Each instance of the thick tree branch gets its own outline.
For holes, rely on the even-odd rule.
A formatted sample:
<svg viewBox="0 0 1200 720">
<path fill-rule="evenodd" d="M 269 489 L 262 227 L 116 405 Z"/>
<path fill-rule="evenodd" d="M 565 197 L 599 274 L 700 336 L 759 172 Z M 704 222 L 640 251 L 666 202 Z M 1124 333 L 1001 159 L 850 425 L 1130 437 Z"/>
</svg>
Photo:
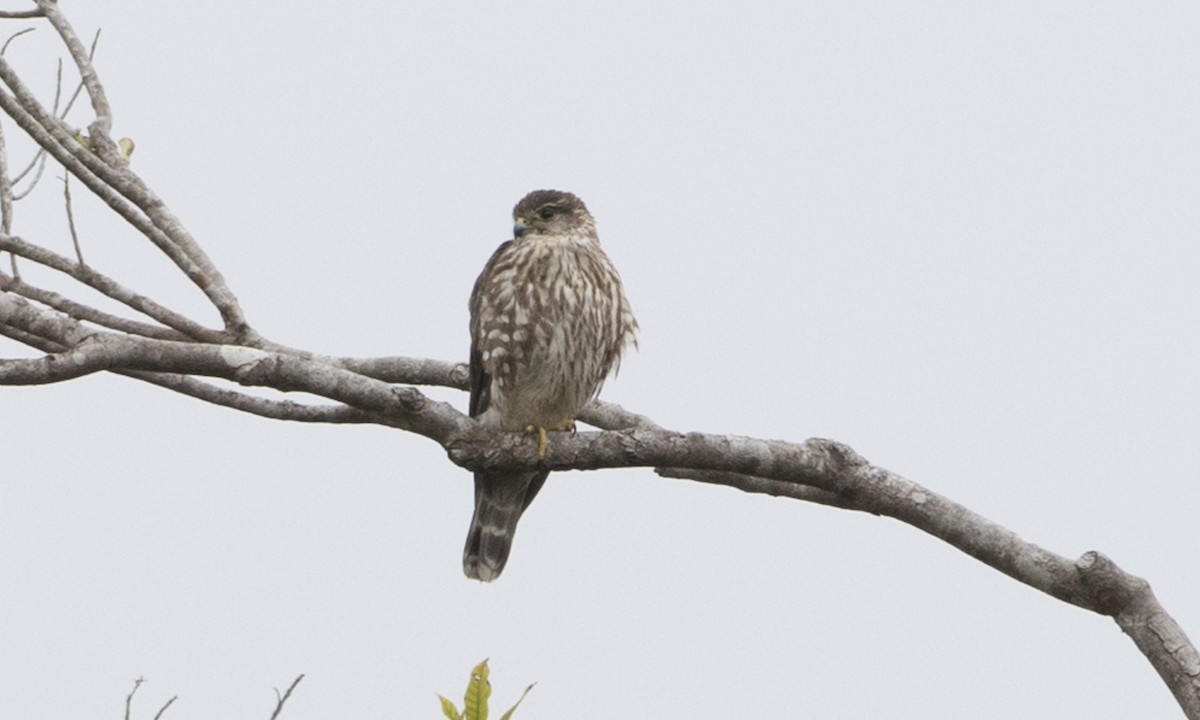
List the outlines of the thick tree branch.
<svg viewBox="0 0 1200 720">
<path fill-rule="evenodd" d="M 554 434 L 544 460 L 538 462 L 533 441 L 516 433 L 499 436 L 468 434 L 452 439 L 447 446 L 450 460 L 470 469 L 499 469 L 536 466 L 557 470 L 646 466 L 701 471 L 707 481 L 724 481 L 745 491 L 794 496 L 784 485 L 821 490 L 821 502 L 896 518 L 936 537 L 1017 580 L 1058 599 L 1113 618 L 1151 662 L 1189 718 L 1200 718 L 1200 657 L 1182 629 L 1156 600 L 1146 581 L 1126 573 L 1099 553 L 1089 552 L 1075 562 L 1026 541 L 1013 532 L 932 491 L 869 462 L 843 444 L 821 438 L 794 443 L 734 436 L 637 429 L 617 432 Z"/>
<path fill-rule="evenodd" d="M 532 440 L 519 434 L 497 440 L 487 434 L 479 436 L 468 434 L 453 439 L 447 446 L 450 460 L 469 469 L 509 469 L 538 465 L 554 470 L 635 467 L 670 467 L 675 475 L 682 469 L 722 473 L 709 479 L 743 477 L 769 480 L 775 483 L 757 486 L 738 480 L 747 491 L 781 495 L 782 483 L 816 488 L 841 499 L 844 507 L 897 518 L 943 540 L 991 566 L 1061 600 L 1098 612 L 1104 612 L 1080 582 L 1073 562 L 1022 540 L 1018 535 L 933 492 L 884 469 L 873 466 L 847 446 L 830 440 L 812 439 L 799 443 L 736 436 L 635 429 L 626 431 L 596 433 L 552 434 L 545 460 L 537 462 Z"/>
<path fill-rule="evenodd" d="M 199 344 L 141 338 L 85 328 L 70 319 L 57 317 L 9 293 L 0 293 L 0 325 L 51 340 L 71 349 L 37 359 L 0 361 L 0 385 L 26 385 L 59 382 L 102 371 L 140 371 L 218 377 L 253 386 L 269 387 L 286 392 L 303 391 L 386 417 L 389 424 L 442 442 L 474 424 L 448 404 L 432 401 L 414 388 L 393 386 L 333 365 L 303 357 L 239 346 Z"/>
</svg>

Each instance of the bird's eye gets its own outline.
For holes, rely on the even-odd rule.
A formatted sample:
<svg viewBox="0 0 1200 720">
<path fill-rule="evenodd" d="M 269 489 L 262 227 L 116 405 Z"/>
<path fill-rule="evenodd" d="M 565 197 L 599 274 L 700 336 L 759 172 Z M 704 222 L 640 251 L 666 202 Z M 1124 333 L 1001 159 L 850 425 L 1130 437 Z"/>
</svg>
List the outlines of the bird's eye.
<svg viewBox="0 0 1200 720">
<path fill-rule="evenodd" d="M 553 217 L 555 213 L 553 208 L 546 207 L 539 210 L 538 213 L 539 217 L 544 220 L 548 220 Z"/>
</svg>

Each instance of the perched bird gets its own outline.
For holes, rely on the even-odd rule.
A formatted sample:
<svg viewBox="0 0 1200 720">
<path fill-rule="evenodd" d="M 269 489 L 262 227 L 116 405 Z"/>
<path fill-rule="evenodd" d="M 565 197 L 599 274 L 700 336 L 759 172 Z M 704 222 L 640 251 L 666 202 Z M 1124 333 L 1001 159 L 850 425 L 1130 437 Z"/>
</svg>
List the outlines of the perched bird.
<svg viewBox="0 0 1200 720">
<path fill-rule="evenodd" d="M 502 430 L 537 432 L 539 458 L 545 455 L 546 430 L 573 429 L 575 416 L 598 393 L 608 373 L 618 365 L 624 346 L 635 341 L 637 326 L 617 272 L 600 245 L 593 219 L 582 201 L 571 193 L 549 190 L 529 192 L 514 208 L 514 239 L 503 243 L 492 255 L 475 284 L 469 301 L 471 346 L 469 415 L 487 426 Z M 519 518 L 546 481 L 549 471 L 475 472 L 475 509 L 464 552 L 464 574 L 485 582 L 495 580 L 504 569 Z"/>
</svg>

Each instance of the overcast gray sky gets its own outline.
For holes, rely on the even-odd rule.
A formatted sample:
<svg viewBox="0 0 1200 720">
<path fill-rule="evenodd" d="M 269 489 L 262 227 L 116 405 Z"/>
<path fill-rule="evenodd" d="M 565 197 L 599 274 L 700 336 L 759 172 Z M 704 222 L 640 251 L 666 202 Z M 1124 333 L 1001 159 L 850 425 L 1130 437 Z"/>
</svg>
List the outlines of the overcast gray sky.
<svg viewBox="0 0 1200 720">
<path fill-rule="evenodd" d="M 791 439 L 828 436 L 1070 558 L 1096 548 L 1143 578 L 1194 639 L 1200 636 L 1200 482 L 1200 328 L 1200 12 L 1194 2 L 660 2 L 560 3 L 62 2 L 83 36 L 104 28 L 96 61 L 115 108 L 115 134 L 137 141 L 133 165 L 177 212 L 224 272 L 254 324 L 274 340 L 324 353 L 466 359 L 466 296 L 485 259 L 511 233 L 510 207 L 531 188 L 570 189 L 588 202 L 642 326 L 641 345 L 603 395 L 672 428 Z M 1114 718 L 1178 717 L 1173 698 L 1115 623 L 1036 593 L 900 522 L 627 471 L 555 474 L 524 519 L 505 576 L 490 586 L 464 579 L 459 558 L 471 511 L 472 481 L 431 442 L 385 428 L 300 426 L 245 416 L 121 378 L 95 376 L 52 387 L 0 389 L 0 678 L 0 715 L 17 718 L 118 717 L 133 678 L 145 676 L 134 717 L 147 718 L 176 693 L 169 719 L 268 718 L 276 688 L 307 672 L 284 717 L 438 717 L 437 692 L 459 699 L 471 665 L 490 656 L 497 703 L 506 707 L 529 682 L 539 682 L 515 717 Z M 76 209 L 88 261 L 175 308 L 213 318 L 199 297 L 137 237 L 76 191 Z M 59 183 L 48 177 L 37 198 L 17 207 L 15 232 L 68 252 Z M 6 55 L 48 99 L 57 49 L 46 27 L 12 45 Z M 30 354 L 0 339 L 0 357 Z M 433 391 L 465 408 L 465 395 Z"/>
</svg>

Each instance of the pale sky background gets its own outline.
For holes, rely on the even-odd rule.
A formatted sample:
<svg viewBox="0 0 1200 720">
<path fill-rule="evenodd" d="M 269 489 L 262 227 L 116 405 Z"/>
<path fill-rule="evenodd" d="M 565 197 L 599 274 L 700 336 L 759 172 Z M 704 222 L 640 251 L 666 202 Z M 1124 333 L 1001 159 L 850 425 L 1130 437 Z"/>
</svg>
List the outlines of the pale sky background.
<svg viewBox="0 0 1200 720">
<path fill-rule="evenodd" d="M 641 345 L 602 395 L 670 427 L 795 440 L 827 436 L 1065 556 L 1097 548 L 1145 579 L 1194 640 L 1200 636 L 1200 378 L 1200 10 L 1194 2 L 494 2 L 62 2 L 83 37 L 103 27 L 97 65 L 115 108 L 115 134 L 137 140 L 134 166 L 183 219 L 231 282 L 252 322 L 272 340 L 329 354 L 466 359 L 467 293 L 488 255 L 511 233 L 510 207 L 533 188 L 570 189 L 589 203 L 642 326 Z M 243 415 L 121 378 L 96 376 L 46 388 L 0 388 L 0 717 L 119 717 L 134 677 L 146 677 L 133 717 L 147 720 L 174 694 L 166 719 L 269 718 L 277 688 L 306 673 L 285 718 L 439 718 L 436 692 L 459 700 L 471 665 L 490 656 L 498 711 L 537 681 L 515 718 L 1178 718 L 1171 694 L 1112 620 L 1051 600 L 898 521 L 657 477 L 649 470 L 555 474 L 524 519 L 505 576 L 487 587 L 462 577 L 461 551 L 471 512 L 472 482 L 433 442 L 385 428 L 295 425 Z M 212 319 L 195 290 L 76 184 L 76 209 L 88 261 L 171 306 Z M 34 199 L 17 206 L 16 233 L 69 252 L 56 168 Z M 9 47 L 8 58 L 49 99 L 58 47 L 47 26 Z M 0 357 L 31 354 L 0 339 Z M 465 408 L 465 394 L 433 391 Z"/>
</svg>

